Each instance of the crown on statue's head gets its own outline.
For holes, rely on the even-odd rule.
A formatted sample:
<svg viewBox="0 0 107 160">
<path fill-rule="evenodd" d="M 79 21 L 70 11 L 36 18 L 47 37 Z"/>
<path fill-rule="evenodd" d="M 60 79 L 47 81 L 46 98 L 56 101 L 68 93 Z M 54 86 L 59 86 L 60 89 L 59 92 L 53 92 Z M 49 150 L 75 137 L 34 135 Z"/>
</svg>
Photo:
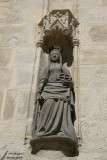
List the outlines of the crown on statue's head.
<svg viewBox="0 0 107 160">
<path fill-rule="evenodd" d="M 62 51 L 61 48 L 62 47 L 56 46 L 55 45 L 53 46 L 49 49 L 49 53 L 50 53 L 55 50 L 59 51 L 60 53 Z"/>
</svg>

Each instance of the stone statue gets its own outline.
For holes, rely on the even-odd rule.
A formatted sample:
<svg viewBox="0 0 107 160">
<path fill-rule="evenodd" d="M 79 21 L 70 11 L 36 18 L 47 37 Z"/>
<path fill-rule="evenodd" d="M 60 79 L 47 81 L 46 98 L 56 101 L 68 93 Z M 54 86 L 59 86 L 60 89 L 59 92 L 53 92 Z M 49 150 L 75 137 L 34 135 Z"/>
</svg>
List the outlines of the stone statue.
<svg viewBox="0 0 107 160">
<path fill-rule="evenodd" d="M 35 153 L 41 149 L 53 149 L 65 151 L 71 153 L 77 153 L 78 148 L 77 137 L 74 128 L 75 114 L 74 99 L 73 85 L 71 76 L 68 70 L 62 66 L 62 61 L 61 48 L 57 46 L 54 46 L 49 49 L 50 64 L 46 69 L 39 83 L 38 91 L 36 101 L 36 105 L 34 119 L 33 139 L 31 140 L 32 152 L 33 153 Z"/>
</svg>

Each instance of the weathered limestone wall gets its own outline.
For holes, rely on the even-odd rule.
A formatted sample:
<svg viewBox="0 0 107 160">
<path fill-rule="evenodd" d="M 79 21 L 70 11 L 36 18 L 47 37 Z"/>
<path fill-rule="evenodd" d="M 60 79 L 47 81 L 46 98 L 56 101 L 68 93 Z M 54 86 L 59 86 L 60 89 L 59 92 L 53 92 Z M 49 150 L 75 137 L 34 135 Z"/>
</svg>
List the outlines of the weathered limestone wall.
<svg viewBox="0 0 107 160">
<path fill-rule="evenodd" d="M 32 90 L 33 75 L 35 63 L 37 58 L 36 55 L 36 44 L 35 46 L 36 39 L 35 35 L 37 35 L 38 29 L 38 24 L 42 18 L 43 10 L 43 1 L 41 0 L 0 0 L 0 158 L 7 151 L 14 151 L 18 152 L 23 150 L 24 142 L 29 115 L 29 107 L 32 96 L 33 97 L 34 93 Z M 35 86 L 33 86 L 35 89 L 36 90 Z"/>
<path fill-rule="evenodd" d="M 105 0 L 89 0 L 91 1 L 85 0 L 79 0 L 78 8 L 79 14 L 78 13 L 80 25 L 80 54 L 79 58 L 80 62 L 80 93 L 81 101 L 80 99 L 81 109 L 81 130 L 83 143 L 81 149 L 82 153 L 80 155 L 81 159 L 93 160 L 97 159 L 98 160 L 106 160 L 107 158 L 107 103 L 107 50 L 107 1 Z"/>
<path fill-rule="evenodd" d="M 107 39 L 107 0 L 50 0 L 49 2 L 41 0 L 0 0 L 0 159 L 8 150 L 8 154 L 4 157 L 8 160 L 11 155 L 10 153 L 22 154 L 23 160 L 52 160 L 56 159 L 61 160 L 106 160 L 107 154 L 107 90 L 107 45 L 106 47 Z M 30 128 L 32 120 L 32 114 L 34 105 L 34 99 L 36 88 L 37 77 L 38 59 L 36 49 L 36 44 L 38 32 L 38 24 L 43 16 L 47 14 L 47 10 L 51 11 L 53 9 L 70 9 L 71 11 L 80 23 L 79 27 L 80 33 L 80 49 L 78 58 L 79 62 L 78 74 L 79 96 L 78 103 L 80 111 L 79 118 L 81 129 L 79 127 L 82 145 L 80 148 L 80 153 L 78 157 L 73 158 L 65 157 L 62 153 L 53 151 L 42 151 L 36 155 L 31 155 L 29 143 L 24 138 L 30 138 Z M 46 57 L 42 56 L 42 60 L 46 62 Z M 40 63 L 44 65 L 43 61 Z M 13 155 L 14 158 L 17 155 Z"/>
</svg>

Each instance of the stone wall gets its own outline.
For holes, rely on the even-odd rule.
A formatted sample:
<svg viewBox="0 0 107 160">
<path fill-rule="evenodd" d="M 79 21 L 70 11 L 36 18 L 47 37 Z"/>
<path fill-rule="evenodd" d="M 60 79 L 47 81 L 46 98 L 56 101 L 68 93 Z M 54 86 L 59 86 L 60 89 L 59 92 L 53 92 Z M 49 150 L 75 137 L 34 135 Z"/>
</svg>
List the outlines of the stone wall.
<svg viewBox="0 0 107 160">
<path fill-rule="evenodd" d="M 107 11 L 106 0 L 98 0 L 92 1 L 84 0 L 80 0 L 79 3 L 79 9 L 78 7 L 79 12 L 78 17 L 79 15 L 80 29 L 80 57 L 79 55 L 80 63 L 80 85 L 81 107 L 81 130 L 83 143 L 82 144 L 80 158 L 81 156 L 83 160 L 86 157 L 93 160 L 97 159 L 102 160 L 106 160 L 107 154 L 107 134 L 106 136 L 107 128 L 107 105 L 106 101 L 107 91 L 107 83 L 106 85 L 107 77 L 107 45 L 106 47 L 107 39 Z"/>
<path fill-rule="evenodd" d="M 107 39 L 107 0 L 50 0 L 49 2 L 41 0 L 0 0 L 0 158 L 9 159 L 9 157 L 23 157 L 23 160 L 31 160 L 35 159 L 40 160 L 52 160 L 56 159 L 61 160 L 106 160 L 107 154 L 107 89 L 107 45 L 106 47 Z M 81 128 L 79 128 L 81 143 L 79 156 L 74 158 L 66 157 L 61 153 L 57 151 L 41 151 L 36 155 L 31 155 L 29 141 L 31 134 L 31 127 L 34 104 L 35 92 L 36 92 L 38 60 L 36 49 L 36 45 L 38 33 L 38 24 L 44 15 L 46 15 L 48 10 L 57 9 L 70 9 L 79 22 L 80 40 L 80 44 L 78 60 L 79 60 L 78 79 L 79 84 L 78 87 L 79 97 L 77 95 L 76 104 L 78 100 L 79 110 L 79 118 L 77 124 Z M 44 66 L 44 61 L 47 62 L 47 58 L 42 55 L 40 64 Z M 74 77 L 77 71 L 76 69 Z M 77 86 L 75 90 L 76 93 Z"/>
<path fill-rule="evenodd" d="M 8 151 L 14 152 L 12 151 L 21 152 L 24 147 L 26 130 L 29 116 L 29 107 L 32 96 L 33 98 L 34 92 L 32 91 L 32 87 L 34 68 L 34 64 L 36 61 L 36 47 L 35 42 L 36 40 L 35 35 L 37 35 L 38 29 L 38 24 L 42 17 L 43 8 L 43 4 L 42 0 L 36 1 L 38 0 L 0 0 L 0 157 L 2 157 L 5 152 Z M 36 92 L 36 87 L 35 90 Z"/>
</svg>

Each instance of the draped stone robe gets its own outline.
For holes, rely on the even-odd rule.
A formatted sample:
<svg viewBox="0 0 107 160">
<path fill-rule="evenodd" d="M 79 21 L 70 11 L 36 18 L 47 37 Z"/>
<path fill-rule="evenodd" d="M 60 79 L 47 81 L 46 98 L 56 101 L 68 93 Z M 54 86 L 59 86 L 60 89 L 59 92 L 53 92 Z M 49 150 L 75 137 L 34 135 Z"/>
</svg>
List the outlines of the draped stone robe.
<svg viewBox="0 0 107 160">
<path fill-rule="evenodd" d="M 70 78 L 71 76 L 68 70 L 64 68 L 61 64 L 55 63 L 48 66 L 48 67 L 45 71 L 40 82 L 40 84 L 43 83 L 44 85 L 43 91 L 42 92 L 40 98 L 37 99 L 38 102 L 39 100 L 40 110 L 40 116 L 39 116 L 37 121 L 37 125 L 33 138 L 34 140 L 38 140 L 43 138 L 50 139 L 58 138 L 62 139 L 66 138 L 70 141 L 75 145 L 76 144 L 77 146 L 77 137 L 73 126 L 75 119 L 75 114 L 74 99 L 73 88 L 68 85 L 64 85 L 60 79 L 59 80 L 59 75 L 62 73 L 66 74 L 64 75 L 69 75 Z"/>
</svg>

